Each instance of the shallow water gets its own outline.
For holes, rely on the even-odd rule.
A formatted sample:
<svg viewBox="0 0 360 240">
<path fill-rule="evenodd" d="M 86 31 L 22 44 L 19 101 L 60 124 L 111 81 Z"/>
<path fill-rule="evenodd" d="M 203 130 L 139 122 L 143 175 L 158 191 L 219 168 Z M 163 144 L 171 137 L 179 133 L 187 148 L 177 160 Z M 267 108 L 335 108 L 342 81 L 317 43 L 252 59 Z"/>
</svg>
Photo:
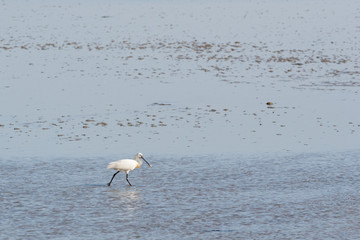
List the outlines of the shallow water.
<svg viewBox="0 0 360 240">
<path fill-rule="evenodd" d="M 1 239 L 137 239 L 237 239 L 241 238 L 264 239 L 358 239 L 360 231 L 358 227 L 360 202 L 359 191 L 360 168 L 358 162 L 358 152 L 332 154 L 272 155 L 204 156 L 186 157 L 147 156 L 153 168 L 144 165 L 138 170 L 131 172 L 129 178 L 134 186 L 128 187 L 124 174 L 117 175 L 111 187 L 105 186 L 114 172 L 106 169 L 106 164 L 114 159 L 95 158 L 91 159 L 1 159 L 1 209 L 2 214 Z"/>
</svg>

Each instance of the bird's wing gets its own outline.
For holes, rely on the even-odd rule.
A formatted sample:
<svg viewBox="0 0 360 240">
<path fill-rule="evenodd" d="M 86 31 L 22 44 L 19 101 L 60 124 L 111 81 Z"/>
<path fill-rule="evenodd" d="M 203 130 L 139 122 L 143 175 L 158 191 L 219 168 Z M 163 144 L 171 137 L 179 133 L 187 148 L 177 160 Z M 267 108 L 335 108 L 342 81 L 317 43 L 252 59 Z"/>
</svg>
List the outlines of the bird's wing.
<svg viewBox="0 0 360 240">
<path fill-rule="evenodd" d="M 109 169 L 114 169 L 120 171 L 132 170 L 136 167 L 137 163 L 135 160 L 129 159 L 122 159 L 124 160 L 119 160 L 114 162 L 108 163 L 110 164 L 106 167 Z"/>
</svg>

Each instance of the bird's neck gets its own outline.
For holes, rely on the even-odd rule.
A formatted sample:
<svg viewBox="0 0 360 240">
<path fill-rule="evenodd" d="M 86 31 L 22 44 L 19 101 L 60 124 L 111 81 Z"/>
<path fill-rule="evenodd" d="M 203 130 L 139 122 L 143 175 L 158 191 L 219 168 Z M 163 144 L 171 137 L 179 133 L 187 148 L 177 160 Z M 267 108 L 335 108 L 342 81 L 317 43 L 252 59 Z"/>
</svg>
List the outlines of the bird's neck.
<svg viewBox="0 0 360 240">
<path fill-rule="evenodd" d="M 141 166 L 143 162 L 138 156 L 135 156 L 134 160 L 137 161 L 139 166 Z"/>
</svg>

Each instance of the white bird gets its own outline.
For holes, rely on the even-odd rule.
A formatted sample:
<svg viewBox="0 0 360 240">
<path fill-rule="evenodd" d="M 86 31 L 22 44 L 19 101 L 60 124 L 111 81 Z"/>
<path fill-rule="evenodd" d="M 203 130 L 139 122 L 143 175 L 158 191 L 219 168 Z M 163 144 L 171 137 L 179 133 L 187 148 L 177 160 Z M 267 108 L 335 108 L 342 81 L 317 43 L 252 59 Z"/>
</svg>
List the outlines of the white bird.
<svg viewBox="0 0 360 240">
<path fill-rule="evenodd" d="M 143 153 L 138 153 L 138 154 L 134 156 L 134 160 L 132 159 L 122 159 L 114 162 L 110 162 L 107 167 L 109 169 L 113 169 L 118 171 L 113 175 L 113 176 L 111 180 L 107 185 L 110 186 L 115 176 L 120 172 L 126 172 L 126 179 L 130 186 L 132 186 L 128 179 L 128 173 L 136 168 L 138 168 L 142 165 L 143 161 L 141 160 L 143 160 L 150 166 L 148 167 L 152 167 L 145 159 L 142 154 Z"/>
</svg>

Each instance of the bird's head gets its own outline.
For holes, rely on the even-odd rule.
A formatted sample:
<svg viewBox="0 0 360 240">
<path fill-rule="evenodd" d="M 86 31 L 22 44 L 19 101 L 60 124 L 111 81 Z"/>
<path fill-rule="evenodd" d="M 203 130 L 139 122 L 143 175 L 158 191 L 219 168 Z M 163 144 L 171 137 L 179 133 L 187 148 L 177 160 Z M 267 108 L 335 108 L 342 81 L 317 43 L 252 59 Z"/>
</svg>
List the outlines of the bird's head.
<svg viewBox="0 0 360 240">
<path fill-rule="evenodd" d="M 138 153 L 137 156 L 138 159 L 141 159 L 145 161 L 149 166 L 150 167 L 152 167 L 151 163 L 150 165 L 149 162 L 146 162 L 148 161 L 144 158 L 142 153 Z"/>
</svg>

